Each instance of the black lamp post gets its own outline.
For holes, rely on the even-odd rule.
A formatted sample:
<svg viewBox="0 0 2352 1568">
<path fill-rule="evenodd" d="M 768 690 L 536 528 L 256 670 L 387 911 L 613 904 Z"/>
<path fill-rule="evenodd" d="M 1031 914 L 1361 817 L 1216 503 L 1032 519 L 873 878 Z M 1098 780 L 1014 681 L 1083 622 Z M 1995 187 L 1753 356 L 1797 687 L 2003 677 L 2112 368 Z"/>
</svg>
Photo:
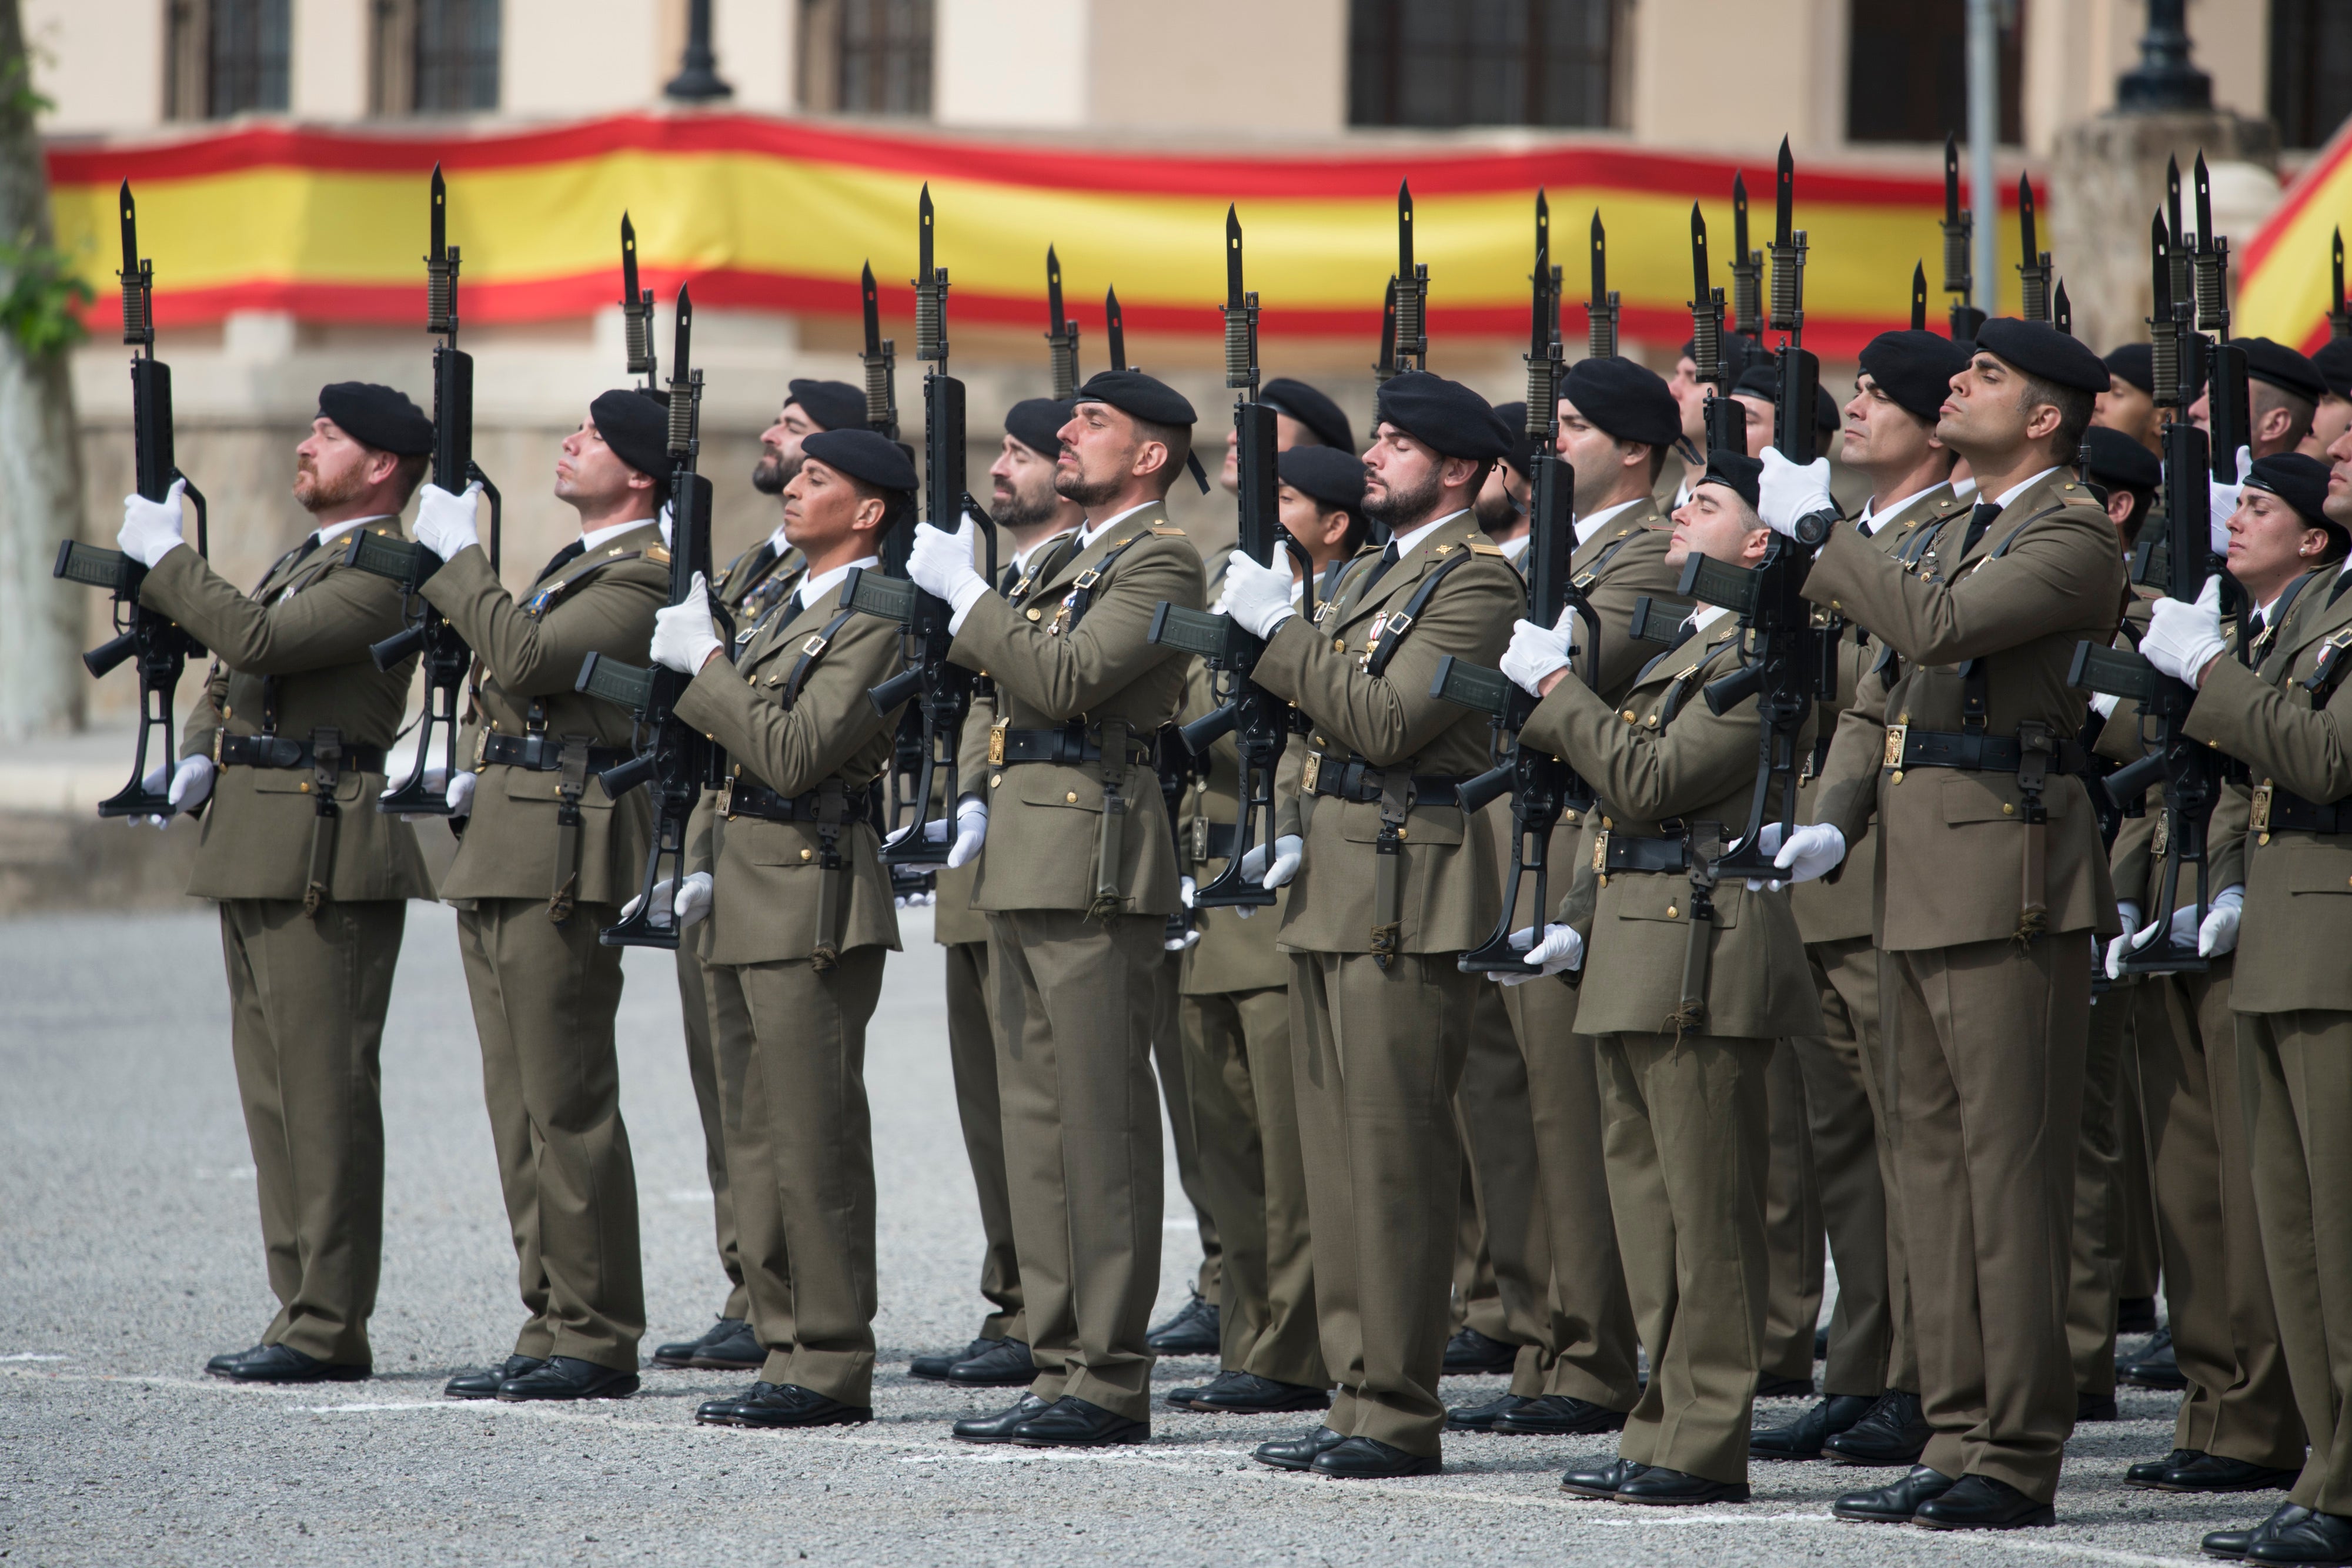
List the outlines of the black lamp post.
<svg viewBox="0 0 2352 1568">
<path fill-rule="evenodd" d="M 711 0 L 690 0 L 688 33 L 679 72 L 664 89 L 667 98 L 689 102 L 702 102 L 730 97 L 733 89 L 715 72 L 716 57 L 711 43 L 712 21 Z"/>
<path fill-rule="evenodd" d="M 2117 107 L 2121 110 L 2140 112 L 2210 109 L 2211 105 L 2211 77 L 2189 64 L 2190 42 L 2185 25 L 2185 0 L 2148 0 L 2147 28 L 2141 40 L 2142 60 L 2137 68 L 2118 78 Z"/>
</svg>

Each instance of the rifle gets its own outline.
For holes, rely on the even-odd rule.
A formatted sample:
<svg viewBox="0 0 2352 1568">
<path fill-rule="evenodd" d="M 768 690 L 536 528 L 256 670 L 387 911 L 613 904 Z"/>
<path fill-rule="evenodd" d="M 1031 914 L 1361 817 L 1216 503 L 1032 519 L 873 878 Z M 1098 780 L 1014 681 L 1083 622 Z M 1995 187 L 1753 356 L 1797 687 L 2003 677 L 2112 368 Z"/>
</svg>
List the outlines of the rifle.
<svg viewBox="0 0 2352 1568">
<path fill-rule="evenodd" d="M 1706 230 L 1699 204 L 1694 201 L 1691 216 L 1691 239 L 1694 273 L 1693 323 L 1693 353 L 1696 379 L 1710 389 L 1704 404 L 1705 435 L 1707 446 L 1746 453 L 1745 411 L 1729 396 L 1733 379 L 1723 356 L 1724 289 L 1710 285 L 1706 245 Z"/>
<path fill-rule="evenodd" d="M 1060 267 L 1054 247 L 1049 244 L 1046 263 L 1049 329 L 1046 338 L 1049 347 L 1054 398 L 1065 402 L 1074 397 L 1080 382 L 1077 359 L 1079 330 L 1076 321 L 1065 316 Z"/>
<path fill-rule="evenodd" d="M 1413 206 L 1408 181 L 1401 181 L 1398 200 L 1399 265 L 1393 282 L 1394 311 L 1394 370 L 1425 370 L 1428 343 L 1426 333 L 1426 306 L 1429 278 L 1427 265 L 1415 263 L 1413 242 Z"/>
<path fill-rule="evenodd" d="M 2334 303 L 2328 313 L 2332 340 L 2352 337 L 2352 314 L 2347 311 L 2344 278 L 2344 246 L 2340 225 L 2334 230 L 2331 244 L 2332 288 L 2330 298 Z"/>
<path fill-rule="evenodd" d="M 694 677 L 660 665 L 639 669 L 593 652 L 585 655 L 574 690 L 633 710 L 633 757 L 602 774 L 603 788 L 613 800 L 650 783 L 655 821 L 635 913 L 598 933 L 601 945 L 678 947 L 680 926 L 671 908 L 656 909 L 655 890 L 666 880 L 674 891 L 684 881 L 688 823 L 704 790 L 720 782 L 722 757 L 711 741 L 675 716 L 675 706 Z M 691 367 L 690 340 L 693 312 L 688 287 L 681 285 L 676 307 L 673 364 L 668 392 L 667 444 L 672 527 L 670 605 L 683 604 L 692 592 L 694 577 L 711 570 L 710 523 L 712 486 L 697 470 L 702 372 Z M 731 644 L 731 636 L 722 628 L 721 649 Z"/>
<path fill-rule="evenodd" d="M 1606 236 L 1599 211 L 1595 209 L 1591 226 L 1591 291 L 1588 305 L 1588 353 L 1594 357 L 1613 357 L 1617 354 L 1620 309 L 1620 294 L 1606 287 Z"/>
<path fill-rule="evenodd" d="M 887 866 L 938 864 L 941 853 L 927 841 L 935 782 L 944 778 L 940 821 L 950 829 L 961 793 L 957 750 L 974 690 L 974 673 L 950 662 L 951 606 L 904 580 L 857 571 L 846 587 L 847 604 L 901 622 L 908 668 L 866 694 L 876 711 L 886 716 L 911 700 L 919 704 L 921 751 L 913 795 L 916 821 L 883 847 L 880 858 Z M 964 513 L 972 516 L 986 542 L 986 579 L 992 588 L 998 580 L 995 525 L 969 492 L 966 477 L 966 388 L 949 373 L 945 306 L 949 284 L 947 269 L 934 266 L 935 210 L 926 183 L 919 200 L 919 267 L 913 283 L 917 298 L 917 357 L 932 364 L 924 380 L 925 431 L 924 510 L 931 526 L 954 534 Z"/>
<path fill-rule="evenodd" d="M 2251 443 L 2250 388 L 2244 350 L 2229 340 L 2231 319 L 2228 283 L 2229 241 L 2212 234 L 2210 182 L 2205 159 L 2200 152 L 2194 165 L 2194 195 L 2197 232 L 2190 260 L 2197 333 L 2212 335 L 2207 355 L 2210 466 L 2216 482 L 2237 484 L 2236 452 Z"/>
<path fill-rule="evenodd" d="M 625 209 L 621 222 L 623 294 L 621 304 L 625 327 L 625 374 L 645 376 L 644 391 L 651 392 L 658 382 L 657 359 L 653 342 L 654 297 L 652 289 L 640 290 L 637 269 L 636 242 L 632 221 Z"/>
<path fill-rule="evenodd" d="M 1958 160 L 1955 137 L 1948 131 L 1945 148 L 1945 215 L 1940 225 L 1944 242 L 1942 290 L 1953 298 L 1949 307 L 1949 335 L 1955 342 L 1972 342 L 1986 319 L 1986 312 L 1972 307 L 1972 246 L 1973 214 L 1960 205 Z"/>
<path fill-rule="evenodd" d="M 1748 243 L 1748 200 L 1743 171 L 1736 171 L 1733 185 L 1734 256 L 1729 267 L 1734 279 L 1733 304 L 1737 333 L 1760 343 L 1763 330 L 1762 283 L 1763 252 L 1750 250 Z"/>
<path fill-rule="evenodd" d="M 166 616 L 140 604 L 146 566 L 124 553 L 68 539 L 61 541 L 53 569 L 55 578 L 111 591 L 111 621 L 116 635 L 81 657 L 92 677 L 102 677 L 127 660 L 136 659 L 141 714 L 131 777 L 125 787 L 99 804 L 100 817 L 150 816 L 167 818 L 177 812 L 168 799 L 170 778 L 176 766 L 171 702 L 189 656 L 204 657 L 206 648 Z M 152 261 L 138 256 L 134 201 L 127 179 L 119 190 L 122 261 L 121 279 L 123 341 L 136 350 L 131 366 L 133 397 L 135 489 L 149 501 L 163 501 L 176 480 L 195 509 L 197 554 L 209 555 L 206 500 L 175 466 L 170 369 L 154 356 Z M 161 734 L 164 789 L 146 789 L 151 740 Z"/>
<path fill-rule="evenodd" d="M 446 790 L 427 787 L 436 728 L 441 730 L 444 781 L 457 774 L 457 699 L 473 659 L 472 650 L 420 590 L 444 562 L 433 550 L 418 543 L 357 529 L 346 552 L 347 565 L 397 581 L 404 592 L 404 629 L 370 647 L 371 659 L 382 672 L 421 653 L 425 689 L 418 720 L 415 767 L 406 780 L 377 800 L 378 811 L 412 815 L 449 816 Z M 473 359 L 457 347 L 459 249 L 446 243 L 446 191 L 438 164 L 430 180 L 426 331 L 442 339 L 433 351 L 433 484 L 456 496 L 478 481 L 490 506 L 490 525 L 486 549 L 494 573 L 499 563 L 502 506 L 499 491 L 471 456 Z M 623 247 L 625 324 L 632 304 L 650 308 L 636 297 L 635 235 L 624 215 Z M 641 317 L 634 323 L 630 357 L 634 372 L 646 329 Z"/>
<path fill-rule="evenodd" d="M 2019 267 L 2021 293 L 2021 319 L 2046 324 L 2051 320 L 2050 289 L 2052 275 L 2051 254 L 2037 249 L 2036 222 L 2032 190 L 2029 176 L 2020 174 L 2019 193 L 2021 256 Z"/>
<path fill-rule="evenodd" d="M 1433 674 L 1432 696 L 1489 714 L 1499 765 L 1459 786 L 1460 803 L 1465 813 L 1478 811 L 1507 790 L 1511 798 L 1514 851 L 1498 924 L 1486 941 L 1458 957 L 1461 972 L 1496 976 L 1539 972 L 1511 942 L 1522 883 L 1532 875 L 1534 922 L 1538 934 L 1549 916 L 1548 866 L 1550 837 L 1565 810 L 1590 808 L 1594 792 L 1566 763 L 1522 741 L 1520 732 L 1537 707 L 1537 699 L 1498 671 L 1446 654 Z M 1561 347 L 1548 330 L 1553 303 L 1547 239 L 1539 222 L 1529 333 L 1527 431 L 1531 458 L 1530 540 L 1526 559 L 1528 620 L 1551 627 L 1572 604 L 1585 630 L 1580 650 L 1571 648 L 1571 670 L 1595 681 L 1600 631 L 1595 612 L 1571 579 L 1573 474 L 1556 453 L 1559 382 L 1565 370 Z"/>
<path fill-rule="evenodd" d="M 1376 383 L 1373 422 L 1368 434 L 1372 440 L 1379 437 L 1378 389 L 1397 373 L 1395 351 L 1397 329 L 1398 290 L 1396 278 L 1391 276 L 1385 287 L 1378 359 L 1373 366 Z"/>
<path fill-rule="evenodd" d="M 1290 706 L 1251 678 L 1266 644 L 1223 613 L 1211 614 L 1162 601 L 1155 612 L 1149 639 L 1201 656 L 1216 674 L 1217 708 L 1179 730 L 1186 748 L 1196 758 L 1205 757 L 1217 739 L 1232 732 L 1240 758 L 1235 836 L 1231 853 L 1218 877 L 1194 892 L 1193 907 L 1272 904 L 1278 894 L 1243 874 L 1243 860 L 1253 847 L 1273 845 L 1275 774 L 1292 728 Z M 1224 307 L 1226 385 L 1240 392 L 1234 409 L 1240 504 L 1237 549 L 1263 566 L 1271 566 L 1278 542 L 1297 557 L 1306 576 L 1306 614 L 1312 617 L 1313 564 L 1278 520 L 1276 411 L 1257 401 L 1260 372 L 1257 358 L 1258 295 L 1244 287 L 1243 233 L 1234 209 L 1229 207 L 1225 229 L 1227 301 Z"/>
<path fill-rule="evenodd" d="M 2125 948 L 2117 967 L 2124 972 L 2203 971 L 2210 964 L 2196 952 L 2196 936 L 2176 945 L 2170 925 L 2183 866 L 2195 868 L 2195 924 L 2201 925 L 2209 904 L 2208 825 L 2218 799 L 2222 759 L 2187 734 L 2185 725 L 2197 689 L 2157 672 L 2141 654 L 2085 641 L 2078 643 L 2068 678 L 2072 686 L 2137 701 L 2158 724 L 2157 746 L 2146 756 L 2109 774 L 2104 782 L 2112 800 L 2126 810 L 2160 779 L 2164 790 L 2159 831 L 2169 849 L 2155 912 L 2160 935 L 2145 948 Z M 2206 477 L 2210 457 L 2206 434 L 2185 416 L 2194 395 L 2199 337 L 2193 303 L 2172 293 L 2175 263 L 2165 214 L 2152 224 L 2154 314 L 2150 319 L 2155 400 L 2168 413 L 2164 430 L 2168 558 L 2164 591 L 2176 601 L 2195 601 L 2216 564 L 2210 554 L 2210 494 Z"/>
</svg>

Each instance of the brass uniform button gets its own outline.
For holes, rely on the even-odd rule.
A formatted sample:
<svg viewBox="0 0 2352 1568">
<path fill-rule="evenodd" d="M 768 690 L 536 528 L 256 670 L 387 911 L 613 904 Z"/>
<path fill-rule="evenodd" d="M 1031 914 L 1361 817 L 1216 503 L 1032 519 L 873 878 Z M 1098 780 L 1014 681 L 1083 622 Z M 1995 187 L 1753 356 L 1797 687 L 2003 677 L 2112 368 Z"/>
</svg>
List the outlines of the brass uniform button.
<svg viewBox="0 0 2352 1568">
<path fill-rule="evenodd" d="M 1675 904 L 1669 904 L 1666 912 L 1666 916 L 1670 919 L 1678 917 L 1678 909 Z"/>
<path fill-rule="evenodd" d="M 1078 798 L 1075 791 L 1067 791 L 1066 795 L 1066 803 L 1073 804 L 1076 803 Z"/>
<path fill-rule="evenodd" d="M 1041 612 L 1035 608 L 1030 608 L 1024 612 L 1025 618 L 1029 621 L 1034 622 L 1042 620 Z"/>
<path fill-rule="evenodd" d="M 2014 804 L 2005 803 L 2001 807 L 2004 816 L 2013 815 L 2015 811 Z"/>
<path fill-rule="evenodd" d="M 1632 709 L 1622 711 L 1621 716 L 1622 721 L 1630 724 L 1636 722 L 1636 715 Z"/>
<path fill-rule="evenodd" d="M 804 862 L 810 861 L 813 857 L 813 852 L 810 849 L 803 848 L 800 852 L 801 859 Z"/>
<path fill-rule="evenodd" d="M 1003 778 L 1001 773 L 991 776 L 990 784 L 992 788 L 1001 786 L 1003 781 Z"/>
</svg>

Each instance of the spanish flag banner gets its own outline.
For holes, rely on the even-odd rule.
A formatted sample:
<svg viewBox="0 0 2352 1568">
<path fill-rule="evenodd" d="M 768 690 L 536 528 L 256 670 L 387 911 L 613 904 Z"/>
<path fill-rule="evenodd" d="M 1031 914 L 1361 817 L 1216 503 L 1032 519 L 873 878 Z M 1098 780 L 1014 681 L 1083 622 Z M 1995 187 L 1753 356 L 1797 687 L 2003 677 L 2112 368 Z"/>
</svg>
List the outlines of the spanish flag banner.
<svg viewBox="0 0 2352 1568">
<path fill-rule="evenodd" d="M 2276 209 L 2238 255 L 2238 297 L 2231 328 L 2237 335 L 2267 337 L 2310 353 L 2328 339 L 2336 281 L 2332 259 L 2334 236 L 2352 214 L 2352 120 L 2348 120 L 2292 184 Z"/>
<path fill-rule="evenodd" d="M 311 321 L 408 323 L 421 312 L 428 170 L 438 162 L 448 182 L 448 239 L 462 249 L 462 313 L 473 322 L 580 319 L 618 300 L 618 222 L 625 208 L 637 234 L 643 282 L 667 295 L 688 280 L 705 306 L 856 315 L 860 266 L 870 260 L 892 316 L 911 315 L 918 192 L 927 182 L 937 206 L 937 261 L 950 273 L 951 318 L 1045 326 L 1044 253 L 1056 246 L 1072 314 L 1096 328 L 1103 289 L 1117 287 L 1128 327 L 1145 331 L 1216 333 L 1223 291 L 1223 213 L 1235 204 L 1267 334 L 1377 338 L 1386 282 L 1398 265 L 1397 186 L 1411 181 L 1416 260 L 1429 266 L 1432 333 L 1505 337 L 1527 332 L 1535 193 L 1548 193 L 1571 342 L 1583 333 L 1591 214 L 1607 226 L 1609 286 L 1621 292 L 1625 339 L 1671 346 L 1689 336 L 1691 204 L 1705 213 L 1715 285 L 1729 289 L 1734 162 L 1592 141 L 1504 152 L 1419 147 L 1317 156 L 1164 155 L 856 131 L 828 123 L 724 113 L 615 116 L 523 131 L 381 133 L 256 124 L 181 141 L 55 146 L 48 155 L 59 238 L 104 300 L 116 258 L 115 186 L 132 182 L 142 250 L 155 260 L 159 324 L 194 324 L 240 310 L 278 310 Z M 1851 354 L 1878 330 L 1906 324 L 1913 265 L 1940 253 L 1941 180 L 1800 162 L 1793 222 L 1809 234 L 1804 341 L 1821 352 Z M 1746 165 L 1754 249 L 1769 245 L 1773 217 L 1770 160 Z"/>
</svg>

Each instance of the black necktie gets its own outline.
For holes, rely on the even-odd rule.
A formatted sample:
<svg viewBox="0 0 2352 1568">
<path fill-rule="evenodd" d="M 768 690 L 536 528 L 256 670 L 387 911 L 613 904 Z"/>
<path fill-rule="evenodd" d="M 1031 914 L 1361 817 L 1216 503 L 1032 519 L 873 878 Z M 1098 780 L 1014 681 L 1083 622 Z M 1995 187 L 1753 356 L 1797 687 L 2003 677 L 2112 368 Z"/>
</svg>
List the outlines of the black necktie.
<svg viewBox="0 0 2352 1568">
<path fill-rule="evenodd" d="M 782 621 L 788 624 L 801 614 L 805 607 L 801 591 L 797 589 L 787 597 L 781 612 Z"/>
<path fill-rule="evenodd" d="M 575 539 L 556 553 L 534 580 L 534 586 L 548 580 L 586 552 L 584 541 Z"/>
<path fill-rule="evenodd" d="M 2000 504 L 1989 500 L 1979 502 L 1972 508 L 1960 555 L 1962 560 L 1972 551 L 1992 523 L 2000 514 L 2003 508 Z"/>
<path fill-rule="evenodd" d="M 1002 570 L 998 591 L 1009 597 L 1019 582 L 1020 572 L 1019 562 L 1013 562 L 1006 565 Z"/>
<path fill-rule="evenodd" d="M 1381 578 L 1400 559 L 1396 543 L 1392 538 L 1387 544 L 1375 566 L 1367 576 L 1356 599 L 1357 603 L 1362 603 Z"/>
</svg>

